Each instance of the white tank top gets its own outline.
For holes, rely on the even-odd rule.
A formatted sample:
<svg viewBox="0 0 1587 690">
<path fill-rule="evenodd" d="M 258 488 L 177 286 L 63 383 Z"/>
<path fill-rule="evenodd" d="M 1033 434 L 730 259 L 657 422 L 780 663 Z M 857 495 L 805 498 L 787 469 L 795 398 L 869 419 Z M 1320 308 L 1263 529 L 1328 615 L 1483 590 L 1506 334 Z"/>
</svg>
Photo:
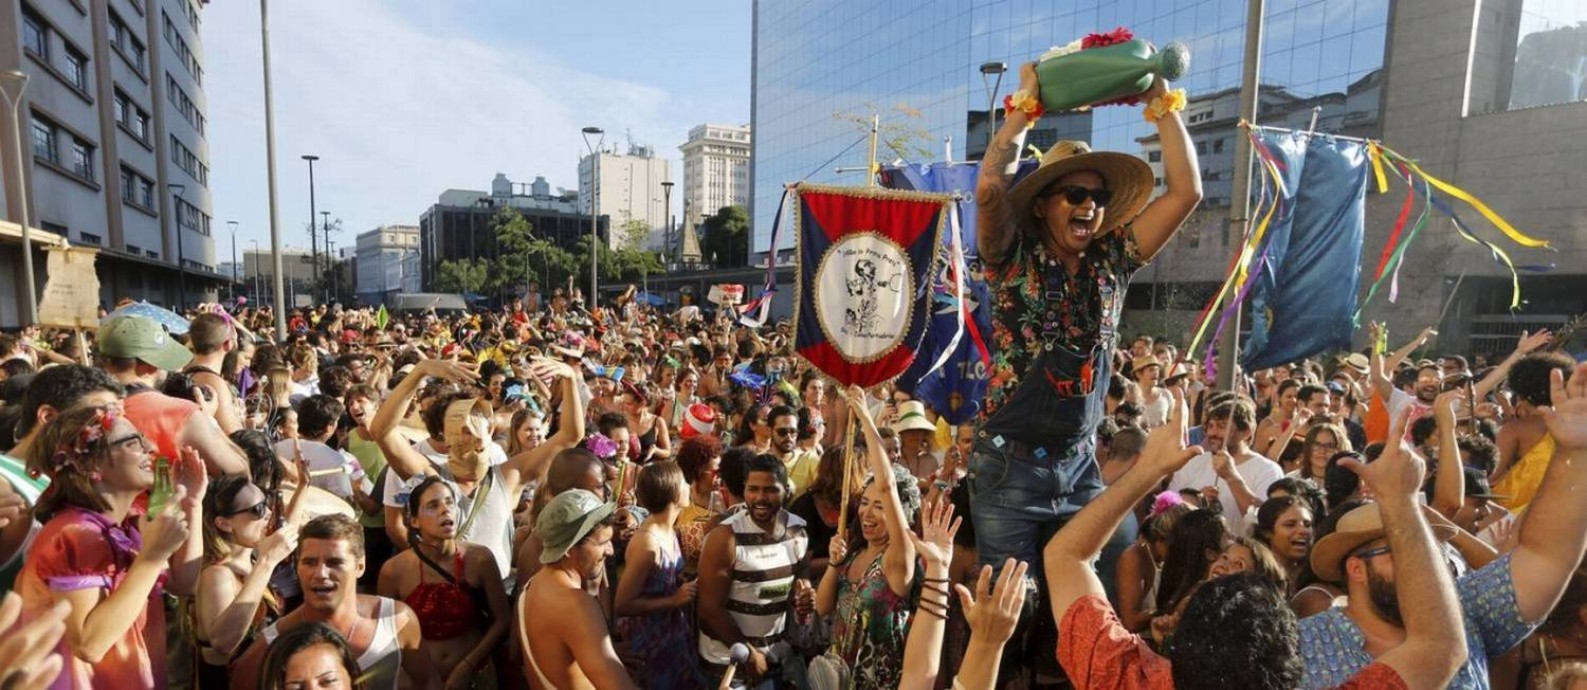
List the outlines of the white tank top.
<svg viewBox="0 0 1587 690">
<path fill-rule="evenodd" d="M 803 519 L 784 510 L 779 514 L 778 523 L 769 534 L 756 525 L 748 512 L 740 512 L 722 523 L 733 528 L 736 541 L 731 583 L 726 608 L 747 643 L 758 648 L 768 647 L 783 639 L 786 612 L 792 607 L 792 587 L 795 577 L 794 569 L 803 559 L 809 546 Z M 702 628 L 699 637 L 700 655 L 706 662 L 720 666 L 730 662 L 729 647 L 708 635 Z"/>
<path fill-rule="evenodd" d="M 395 600 L 384 597 L 377 597 L 378 603 L 375 632 L 368 646 L 357 658 L 366 690 L 396 690 L 401 660 L 401 648 L 397 637 Z M 267 646 L 275 641 L 279 634 L 275 623 L 263 629 L 261 634 Z"/>
</svg>

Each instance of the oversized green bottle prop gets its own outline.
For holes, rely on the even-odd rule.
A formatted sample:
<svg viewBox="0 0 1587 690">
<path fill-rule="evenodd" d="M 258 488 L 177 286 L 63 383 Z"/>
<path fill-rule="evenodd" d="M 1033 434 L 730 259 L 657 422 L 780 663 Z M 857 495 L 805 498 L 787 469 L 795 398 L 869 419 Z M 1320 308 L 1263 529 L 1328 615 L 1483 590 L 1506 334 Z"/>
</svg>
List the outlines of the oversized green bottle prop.
<svg viewBox="0 0 1587 690">
<path fill-rule="evenodd" d="M 1137 38 L 1117 44 L 1081 50 L 1041 61 L 1036 67 L 1040 85 L 1040 98 L 1045 109 L 1051 112 L 1069 111 L 1096 104 L 1142 94 L 1151 87 L 1154 75 L 1160 75 L 1171 81 L 1180 79 L 1188 70 L 1190 57 L 1188 47 L 1175 41 L 1158 52 L 1145 40 Z"/>
</svg>

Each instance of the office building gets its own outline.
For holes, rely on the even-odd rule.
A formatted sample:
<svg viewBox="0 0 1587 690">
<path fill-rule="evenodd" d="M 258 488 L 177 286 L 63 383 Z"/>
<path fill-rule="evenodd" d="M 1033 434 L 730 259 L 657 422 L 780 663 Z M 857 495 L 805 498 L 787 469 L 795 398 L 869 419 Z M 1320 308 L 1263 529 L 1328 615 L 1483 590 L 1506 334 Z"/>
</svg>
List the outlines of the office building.
<svg viewBox="0 0 1587 690">
<path fill-rule="evenodd" d="M 687 142 L 679 147 L 683 155 L 683 210 L 682 227 L 696 229 L 702 219 L 716 213 L 723 207 L 735 205 L 747 207 L 749 200 L 749 166 L 751 147 L 751 131 L 749 125 L 735 126 L 703 124 L 690 129 Z"/>
<path fill-rule="evenodd" d="M 315 288 L 313 257 L 309 249 L 284 247 L 282 251 L 282 270 L 285 298 L 290 307 L 308 307 L 320 302 L 317 296 L 323 294 Z M 253 296 L 251 301 L 260 305 L 272 305 L 274 298 L 274 275 L 272 255 L 268 249 L 249 249 L 244 252 L 243 262 L 245 290 Z"/>
<path fill-rule="evenodd" d="M 629 241 L 642 248 L 655 245 L 651 235 L 666 227 L 667 216 L 662 182 L 673 182 L 670 161 L 656 157 L 652 147 L 629 143 L 626 154 L 618 154 L 615 146 L 581 157 L 579 165 L 579 212 L 589 216 L 593 178 L 598 185 L 593 198 L 597 216 L 608 217 L 615 232 L 605 237 L 614 249 Z M 630 231 L 638 233 L 639 237 L 625 237 Z"/>
<path fill-rule="evenodd" d="M 422 213 L 418 227 L 420 282 L 424 290 L 433 290 L 437 273 L 442 262 L 468 258 L 496 259 L 499 253 L 491 221 L 499 208 L 510 207 L 520 212 L 530 223 L 534 237 L 547 239 L 564 247 L 570 247 L 580 238 L 590 234 L 591 220 L 586 210 L 581 212 L 577 193 L 562 189 L 553 192 L 544 177 L 537 177 L 533 183 L 515 183 L 499 172 L 493 181 L 489 192 L 472 190 L 450 189 L 442 193 L 436 202 Z M 598 217 L 597 229 L 603 239 L 608 237 L 608 216 Z"/>
<path fill-rule="evenodd" d="M 388 225 L 359 234 L 356 239 L 356 284 L 355 293 L 359 301 L 368 304 L 377 304 L 389 299 L 391 295 L 404 291 L 403 287 L 408 277 L 404 274 L 409 254 L 417 255 L 419 250 L 419 227 L 410 225 Z"/>
<path fill-rule="evenodd" d="M 179 300 L 178 284 L 185 283 L 187 304 L 214 299 L 227 277 L 218 272 L 213 236 L 204 80 L 204 51 L 200 38 L 204 0 L 19 0 L 0 9 L 0 66 L 0 72 L 15 69 L 28 75 L 19 110 L 24 170 L 17 171 L 10 111 L 0 118 L 0 164 L 6 221 L 21 223 L 25 195 L 32 226 L 76 245 L 96 247 L 101 301 L 107 305 L 125 297 L 175 305 Z M 17 326 L 26 310 L 20 242 L 8 232 L 0 237 L 0 326 Z M 41 294 L 47 277 L 44 252 L 35 247 L 36 290 Z M 0 87 L 14 97 L 21 84 L 0 78 Z"/>
<path fill-rule="evenodd" d="M 1431 172 L 1481 197 L 1527 234 L 1549 239 L 1559 252 L 1513 251 L 1517 264 L 1554 264 L 1552 273 L 1521 275 L 1528 302 L 1520 314 L 1509 313 L 1509 276 L 1482 248 L 1463 242 L 1441 221 L 1418 238 L 1401 273 L 1398 303 L 1378 296 L 1363 316 L 1407 324 L 1430 324 L 1443 311 L 1439 347 L 1455 351 L 1506 352 L 1521 329 L 1557 326 L 1579 310 L 1587 283 L 1587 198 L 1569 191 L 1581 188 L 1587 141 L 1580 136 L 1587 119 L 1585 4 L 1560 0 L 1502 0 L 1477 4 L 1477 0 L 1285 0 L 1266 2 L 1258 122 L 1295 129 L 1381 139 Z M 1237 243 L 1229 222 L 1236 138 L 1247 2 L 1243 0 L 1105 0 L 1076 4 L 942 0 L 845 3 L 828 0 L 755 2 L 752 79 L 752 261 L 760 261 L 771 248 L 772 218 L 786 183 L 801 181 L 863 185 L 863 175 L 836 171 L 865 166 L 864 121 L 878 111 L 892 135 L 877 157 L 914 163 L 978 157 L 986 146 L 988 105 L 1017 86 L 1017 66 L 1088 33 L 1123 26 L 1158 44 L 1179 40 L 1192 50 L 1191 71 L 1179 83 L 1191 100 L 1183 115 L 1200 159 L 1206 201 L 1155 263 L 1138 274 L 1126 301 L 1125 332 L 1148 332 L 1183 341 L 1185 328 L 1215 291 Z M 1154 127 L 1144 122 L 1138 107 L 1108 106 L 1080 114 L 1048 115 L 1029 136 L 1042 150 L 1059 139 L 1087 139 L 1095 149 L 1131 152 L 1161 168 Z M 1404 195 L 1404 185 L 1368 199 L 1365 262 L 1373 269 Z M 1009 65 L 998 94 L 987 93 L 980 67 L 993 60 Z M 1473 211 L 1463 217 L 1485 236 L 1503 241 L 1496 229 Z M 775 249 L 790 254 L 795 239 L 786 227 Z"/>
</svg>

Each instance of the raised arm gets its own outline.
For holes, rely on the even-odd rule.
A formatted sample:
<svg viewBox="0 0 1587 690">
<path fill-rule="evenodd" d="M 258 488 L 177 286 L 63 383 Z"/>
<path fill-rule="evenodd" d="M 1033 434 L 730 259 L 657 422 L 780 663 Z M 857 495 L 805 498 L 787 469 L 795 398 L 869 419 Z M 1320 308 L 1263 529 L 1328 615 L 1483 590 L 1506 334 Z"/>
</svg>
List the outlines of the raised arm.
<svg viewBox="0 0 1587 690">
<path fill-rule="evenodd" d="M 1007 194 L 1012 173 L 1008 166 L 1016 161 L 1031 120 L 1024 111 L 1013 109 L 1006 111 L 1003 125 L 999 128 L 981 162 L 976 190 L 978 234 L 977 243 L 980 256 L 984 262 L 995 265 L 1004 262 L 1020 230 L 1013 220 L 1016 211 L 1009 207 Z M 1033 95 L 1039 93 L 1039 84 L 1034 63 L 1026 63 L 1020 67 L 1020 90 Z"/>
<path fill-rule="evenodd" d="M 1581 499 L 1587 492 L 1587 364 L 1580 364 L 1574 370 L 1567 384 L 1558 370 L 1551 373 L 1551 406 L 1541 408 L 1544 420 L 1557 446 L 1536 497 L 1529 505 L 1510 565 L 1517 605 L 1524 620 L 1539 621 L 1552 610 L 1573 572 L 1581 561 L 1587 542 L 1587 502 Z"/>
<path fill-rule="evenodd" d="M 907 596 L 914 574 L 916 552 L 913 543 L 906 535 L 909 530 L 909 521 L 903 509 L 897 486 L 892 480 L 893 474 L 878 429 L 867 408 L 864 390 L 857 386 L 850 386 L 847 398 L 852 413 L 859 419 L 866 441 L 868 463 L 875 482 L 884 482 L 886 488 L 884 512 L 889 541 L 883 557 L 884 571 L 890 587 L 896 596 Z"/>
<path fill-rule="evenodd" d="M 1514 351 L 1488 374 L 1476 384 L 1475 394 L 1472 400 L 1478 404 L 1507 377 L 1510 370 L 1521 358 L 1551 342 L 1552 336 L 1547 329 L 1534 333 L 1523 331 Z"/>
<path fill-rule="evenodd" d="M 297 529 L 291 525 L 285 525 L 257 545 L 258 556 L 255 566 L 240 583 L 226 565 L 213 565 L 203 571 L 196 600 L 199 631 L 207 641 L 210 648 L 220 654 L 229 656 L 239 647 L 256 615 L 276 566 L 290 556 L 297 542 Z"/>
<path fill-rule="evenodd" d="M 954 506 L 947 500 L 932 500 L 923 505 L 921 523 L 923 537 L 917 537 L 912 530 L 906 533 L 924 562 L 925 581 L 917 601 L 916 615 L 912 620 L 905 646 L 903 672 L 899 686 L 900 690 L 930 690 L 935 687 L 940 670 L 941 650 L 945 635 L 946 617 L 950 602 L 949 569 L 953 554 L 953 539 L 962 521 L 953 517 Z"/>
<path fill-rule="evenodd" d="M 1442 392 L 1433 402 L 1433 409 L 1438 426 L 1437 430 L 1439 447 L 1438 465 L 1435 471 L 1434 492 L 1430 506 L 1446 518 L 1452 519 L 1464 502 L 1464 475 L 1458 445 L 1454 407 L 1463 400 L 1463 393 L 1459 390 Z"/>
<path fill-rule="evenodd" d="M 1144 496 L 1201 451 L 1200 447 L 1184 448 L 1183 443 L 1187 413 L 1183 397 L 1175 393 L 1169 423 L 1152 431 L 1139 459 L 1119 480 L 1083 509 L 1055 535 L 1044 549 L 1045 569 L 1054 619 L 1061 627 L 1064 614 L 1076 600 L 1088 595 L 1104 596 L 1104 589 L 1090 564 L 1125 517 Z"/>
<path fill-rule="evenodd" d="M 540 446 L 523 452 L 509 459 L 501 468 L 504 477 L 510 485 L 509 495 L 516 495 L 516 491 L 533 479 L 539 477 L 545 472 L 555 455 L 578 444 L 585 435 L 585 416 L 583 406 L 576 387 L 578 373 L 566 364 L 543 358 L 537 358 L 530 366 L 532 377 L 549 381 L 561 388 L 562 396 L 559 411 L 557 432 L 549 437 Z"/>
<path fill-rule="evenodd" d="M 1133 221 L 1131 228 L 1142 261 L 1149 261 L 1168 243 L 1201 201 L 1203 193 L 1198 159 L 1178 111 L 1169 111 L 1156 119 L 1156 128 L 1161 146 L 1166 190 L 1162 195 L 1151 201 Z M 1167 81 L 1159 77 L 1142 97 L 1149 100 L 1168 97 Z"/>
<path fill-rule="evenodd" d="M 400 421 L 406 417 L 424 379 L 428 377 L 442 378 L 460 382 L 475 382 L 478 375 L 453 362 L 427 359 L 420 361 L 378 409 L 370 427 L 370 432 L 385 455 L 390 468 L 403 481 L 415 475 L 427 473 L 431 464 L 397 432 Z"/>
<path fill-rule="evenodd" d="M 1425 467 L 1418 457 L 1403 445 L 1404 432 L 1409 409 L 1395 418 L 1383 455 L 1369 465 L 1348 458 L 1340 463 L 1358 474 L 1376 496 L 1394 562 L 1396 595 L 1399 599 L 1406 635 L 1399 644 L 1376 658 L 1394 669 L 1410 688 L 1444 687 L 1467 658 L 1461 610 L 1452 579 L 1416 499 Z"/>
</svg>

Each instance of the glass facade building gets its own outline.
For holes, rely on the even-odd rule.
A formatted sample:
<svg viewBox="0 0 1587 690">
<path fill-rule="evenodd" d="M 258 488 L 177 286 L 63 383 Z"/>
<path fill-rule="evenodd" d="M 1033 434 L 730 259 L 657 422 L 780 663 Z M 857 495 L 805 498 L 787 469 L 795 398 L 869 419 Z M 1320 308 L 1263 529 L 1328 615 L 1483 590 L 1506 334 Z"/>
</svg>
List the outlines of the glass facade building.
<svg viewBox="0 0 1587 690">
<path fill-rule="evenodd" d="M 879 113 L 883 125 L 878 157 L 883 163 L 974 159 L 984 151 L 989 97 L 979 66 L 997 60 L 1010 66 L 995 99 L 1015 89 L 1018 65 L 1086 34 L 1122 26 L 1155 43 L 1184 42 L 1192 52 L 1192 69 L 1180 83 L 1191 99 L 1184 116 L 1200 156 L 1207 200 L 1200 213 L 1208 217 L 1190 234 L 1189 246 L 1227 247 L 1227 241 L 1202 242 L 1207 227 L 1221 228 L 1230 196 L 1247 0 L 1220 0 L 878 0 L 863 3 L 834 0 L 757 0 L 754 13 L 753 118 L 754 132 L 752 257 L 762 257 L 771 247 L 772 219 L 785 184 L 800 181 L 862 185 L 869 117 Z M 1284 126 L 1315 129 L 1369 137 L 1378 134 L 1390 0 L 1268 0 L 1262 62 L 1261 122 Z M 1131 152 L 1156 164 L 1155 131 L 1134 107 L 1103 107 L 1086 114 L 1045 117 L 1027 140 L 1043 150 L 1059 139 L 1084 139 L 1097 149 Z M 1180 280 L 1216 280 L 1222 260 L 1208 262 L 1207 275 L 1177 275 Z M 792 249 L 791 231 L 777 239 L 778 249 Z"/>
</svg>

